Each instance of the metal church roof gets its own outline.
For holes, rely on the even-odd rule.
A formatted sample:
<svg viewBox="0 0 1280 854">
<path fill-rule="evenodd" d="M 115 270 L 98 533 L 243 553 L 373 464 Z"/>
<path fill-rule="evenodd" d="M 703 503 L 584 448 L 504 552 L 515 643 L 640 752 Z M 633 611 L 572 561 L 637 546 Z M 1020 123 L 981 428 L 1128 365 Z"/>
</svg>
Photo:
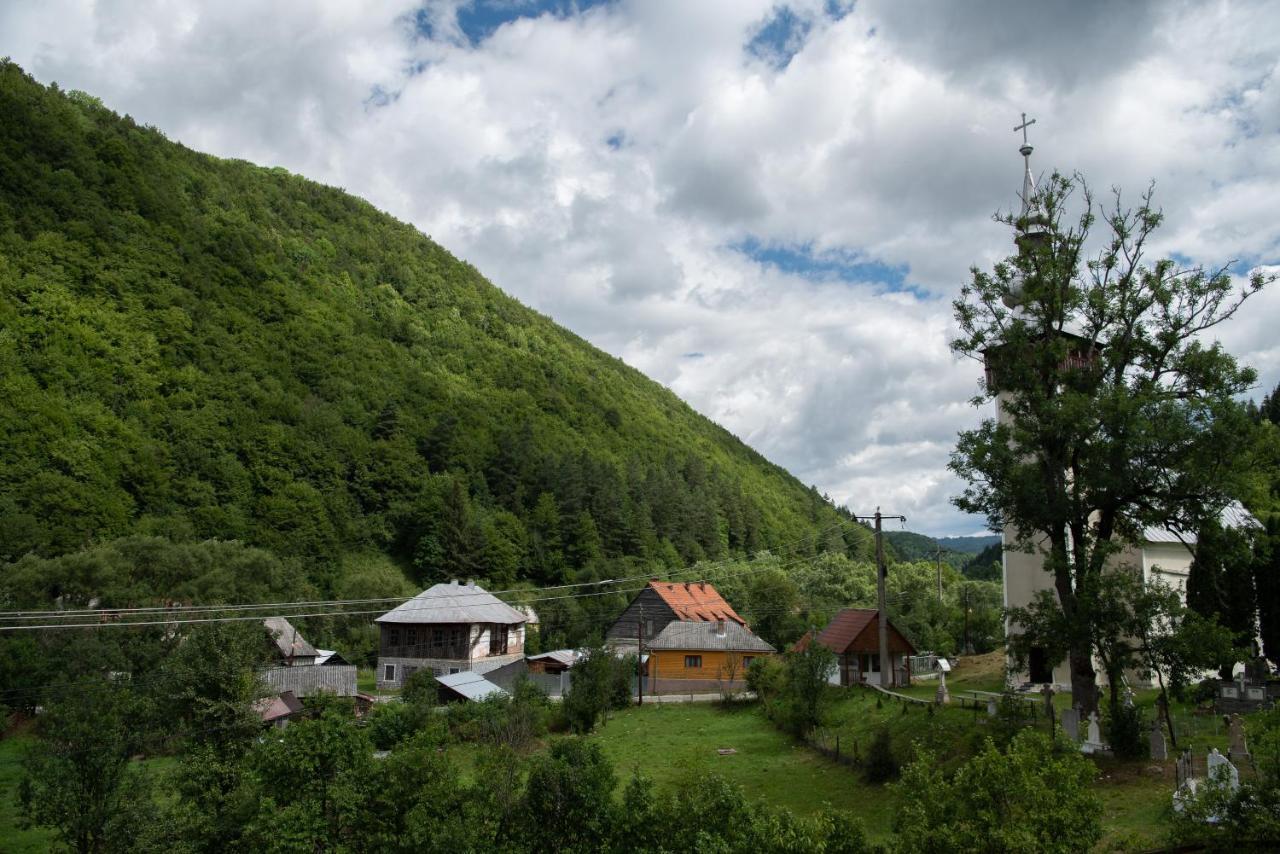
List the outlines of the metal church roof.
<svg viewBox="0 0 1280 854">
<path fill-rule="evenodd" d="M 374 620 L 379 623 L 434 624 L 446 623 L 481 623 L 522 624 L 528 621 L 527 616 L 473 583 L 461 584 L 455 581 L 435 585 Z"/>
</svg>

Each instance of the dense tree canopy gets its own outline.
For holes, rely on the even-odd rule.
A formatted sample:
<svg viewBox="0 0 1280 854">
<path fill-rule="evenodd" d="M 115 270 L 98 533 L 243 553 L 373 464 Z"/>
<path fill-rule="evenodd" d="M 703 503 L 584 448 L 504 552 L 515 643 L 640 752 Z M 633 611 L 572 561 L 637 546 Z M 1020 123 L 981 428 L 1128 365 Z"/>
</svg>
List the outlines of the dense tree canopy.
<svg viewBox="0 0 1280 854">
<path fill-rule="evenodd" d="M 56 556 L 128 535 L 154 535 L 177 541 L 238 540 L 298 561 L 308 579 L 323 594 L 340 585 L 347 555 L 387 554 L 420 585 L 452 575 L 551 583 L 611 561 L 668 567 L 785 546 L 800 554 L 866 549 L 866 531 L 848 523 L 833 544 L 828 534 L 844 517 L 824 499 L 642 375 L 510 298 L 427 237 L 345 193 L 287 173 L 201 155 L 111 112 L 90 96 L 40 86 L 10 62 L 0 66 L 0 396 L 0 561 Z"/>
</svg>

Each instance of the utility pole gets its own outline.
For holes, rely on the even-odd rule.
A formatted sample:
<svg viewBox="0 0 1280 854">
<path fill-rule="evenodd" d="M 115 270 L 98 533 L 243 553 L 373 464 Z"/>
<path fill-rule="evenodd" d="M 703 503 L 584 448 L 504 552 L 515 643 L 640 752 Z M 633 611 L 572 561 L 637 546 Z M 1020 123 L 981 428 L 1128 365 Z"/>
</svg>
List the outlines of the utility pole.
<svg viewBox="0 0 1280 854">
<path fill-rule="evenodd" d="M 875 547 L 877 570 L 878 633 L 880 673 L 880 685 L 886 688 L 892 684 L 893 678 L 888 646 L 886 589 L 887 571 L 883 546 L 882 523 L 883 519 L 897 519 L 905 523 L 906 517 L 901 515 L 890 515 L 882 514 L 877 506 L 874 516 L 854 516 L 861 520 L 870 519 L 874 521 Z"/>
<path fill-rule="evenodd" d="M 936 548 L 935 555 L 937 574 L 937 591 L 939 604 L 942 603 L 943 594 L 942 573 L 942 550 L 940 546 Z"/>
<path fill-rule="evenodd" d="M 643 702 L 643 683 L 645 678 L 643 660 L 643 642 L 644 618 L 643 605 L 641 605 L 640 612 L 640 616 L 637 622 L 637 706 L 642 708 Z"/>
<path fill-rule="evenodd" d="M 972 654 L 972 648 L 969 638 L 969 589 L 966 584 L 962 586 L 962 590 L 964 610 L 964 644 L 963 649 L 965 654 Z"/>
</svg>

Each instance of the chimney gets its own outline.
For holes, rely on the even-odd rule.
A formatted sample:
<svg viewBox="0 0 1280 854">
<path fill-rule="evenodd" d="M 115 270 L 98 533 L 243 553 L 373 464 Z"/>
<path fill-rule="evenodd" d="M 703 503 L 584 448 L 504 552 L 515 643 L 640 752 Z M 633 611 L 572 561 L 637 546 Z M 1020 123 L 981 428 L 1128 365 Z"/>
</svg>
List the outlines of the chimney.
<svg viewBox="0 0 1280 854">
<path fill-rule="evenodd" d="M 700 587 L 703 592 L 705 592 L 706 588 L 706 584 L 705 580 L 704 580 L 700 582 Z"/>
<path fill-rule="evenodd" d="M 455 578 L 450 580 L 450 585 L 453 586 L 458 586 L 459 584 L 459 580 Z"/>
</svg>

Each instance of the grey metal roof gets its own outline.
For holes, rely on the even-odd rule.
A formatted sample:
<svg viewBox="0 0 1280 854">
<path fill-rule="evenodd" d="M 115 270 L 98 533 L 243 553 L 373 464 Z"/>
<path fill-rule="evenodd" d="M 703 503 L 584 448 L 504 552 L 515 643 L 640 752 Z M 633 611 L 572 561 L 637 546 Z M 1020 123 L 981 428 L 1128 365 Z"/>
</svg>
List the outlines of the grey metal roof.
<svg viewBox="0 0 1280 854">
<path fill-rule="evenodd" d="M 458 673 L 435 677 L 438 682 L 470 700 L 481 700 L 491 695 L 506 696 L 505 690 L 476 673 L 469 671 L 464 671 Z"/>
<path fill-rule="evenodd" d="M 527 656 L 527 660 L 531 661 L 540 660 L 553 660 L 559 663 L 570 667 L 574 665 L 581 655 L 577 650 L 571 649 L 560 649 L 533 655 Z"/>
<path fill-rule="evenodd" d="M 644 645 L 651 650 L 691 650 L 755 652 L 774 652 L 774 648 L 747 629 L 730 620 L 724 622 L 719 630 L 716 622 L 671 622 L 651 641 Z"/>
<path fill-rule="evenodd" d="M 313 657 L 317 655 L 317 651 L 295 628 L 285 617 L 268 617 L 263 621 L 279 651 L 280 655 L 285 658 L 302 657 Z"/>
<path fill-rule="evenodd" d="M 522 624 L 527 622 L 527 616 L 476 585 L 451 582 L 436 584 L 376 619 L 380 623 L 434 624 L 439 623 L 483 623 Z"/>
<path fill-rule="evenodd" d="M 1220 520 L 1224 528 L 1240 529 L 1260 526 L 1258 520 L 1254 517 L 1238 502 L 1232 502 L 1223 509 Z M 1195 532 L 1174 532 L 1165 528 L 1149 527 L 1144 530 L 1144 541 L 1150 543 L 1168 543 L 1193 545 L 1198 541 Z"/>
</svg>

